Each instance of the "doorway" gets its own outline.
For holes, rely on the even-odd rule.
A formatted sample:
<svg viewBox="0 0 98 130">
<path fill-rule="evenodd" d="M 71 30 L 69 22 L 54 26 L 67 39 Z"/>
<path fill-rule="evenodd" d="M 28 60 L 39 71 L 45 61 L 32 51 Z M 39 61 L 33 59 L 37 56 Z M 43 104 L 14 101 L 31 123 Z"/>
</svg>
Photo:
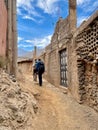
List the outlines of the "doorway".
<svg viewBox="0 0 98 130">
<path fill-rule="evenodd" d="M 65 49 L 61 51 L 60 52 L 60 85 L 65 86 L 63 87 L 67 87 L 67 56 L 66 49 Z"/>
</svg>

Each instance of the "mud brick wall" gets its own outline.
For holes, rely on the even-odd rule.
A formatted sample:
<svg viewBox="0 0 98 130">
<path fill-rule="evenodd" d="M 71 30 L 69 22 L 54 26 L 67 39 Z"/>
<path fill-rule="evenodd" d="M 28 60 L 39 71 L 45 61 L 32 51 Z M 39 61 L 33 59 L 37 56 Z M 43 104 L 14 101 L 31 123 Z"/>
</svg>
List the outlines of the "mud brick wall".
<svg viewBox="0 0 98 130">
<path fill-rule="evenodd" d="M 97 111 L 98 111 L 98 14 L 97 16 L 83 31 L 77 35 L 76 39 L 77 47 L 76 52 L 77 50 L 77 58 L 78 56 L 77 63 L 78 70 L 79 86 L 79 93 L 80 99 L 83 103 L 87 104 L 92 107 Z"/>
<path fill-rule="evenodd" d="M 56 49 L 51 51 L 47 50 L 47 52 L 45 54 L 41 55 L 41 59 L 44 61 L 45 65 L 45 71 L 44 76 L 48 81 L 56 86 L 59 86 L 60 82 L 59 77 L 59 70 L 60 68 L 58 66 L 58 57 L 57 50 Z"/>
<path fill-rule="evenodd" d="M 26 75 L 28 73 L 33 74 L 32 67 L 32 61 L 21 61 L 19 62 L 18 63 L 18 69 L 22 71 L 21 72 L 25 73 Z"/>
<path fill-rule="evenodd" d="M 48 60 L 49 66 L 48 71 L 50 82 L 51 80 L 51 83 L 56 85 L 57 87 L 59 83 L 59 74 L 58 61 L 58 55 L 56 54 L 56 50 L 54 50 L 50 53 L 49 54 L 48 56 L 49 60 L 48 58 L 49 62 Z"/>
<path fill-rule="evenodd" d="M 67 47 L 63 45 L 66 44 L 66 36 L 68 36 L 69 27 L 69 23 L 68 19 L 69 18 L 65 19 L 60 18 L 56 25 L 54 33 L 52 37 L 51 42 L 45 49 L 45 54 L 41 55 L 41 57 L 45 63 L 45 71 L 46 69 L 44 76 L 47 80 L 56 86 L 60 86 L 60 58 L 59 60 L 60 56 L 59 52 L 61 49 L 65 49 Z"/>
<path fill-rule="evenodd" d="M 71 69 L 71 68 L 73 64 L 72 61 L 72 59 L 77 55 L 73 55 L 71 51 L 69 50 L 71 47 L 71 42 L 73 45 L 73 41 L 72 43 L 71 40 L 72 35 L 76 29 L 76 0 L 72 1 L 73 0 L 69 0 L 69 13 L 68 17 L 64 19 L 61 16 L 59 19 L 57 23 L 56 24 L 56 25 L 53 36 L 52 37 L 50 45 L 47 48 L 46 46 L 45 52 L 46 50 L 44 58 L 42 57 L 44 56 L 40 56 L 43 58 L 45 62 L 46 67 L 46 71 L 45 76 L 48 80 L 49 81 L 55 85 L 58 86 L 60 86 L 60 79 L 61 81 L 60 72 L 60 52 L 64 50 L 68 51 L 67 52 L 68 68 L 70 70 L 66 71 L 68 72 L 67 76 L 71 78 L 68 78 L 68 83 L 69 83 L 68 85 L 74 84 L 72 83 L 76 81 L 77 80 L 72 80 L 74 81 L 70 82 L 72 78 L 71 77 L 71 76 L 73 72 L 74 71 L 68 71 L 73 69 Z M 74 54 L 73 48 L 74 48 L 73 46 L 71 50 L 73 51 Z M 74 64 L 75 69 L 76 68 L 76 64 Z M 76 77 L 74 75 L 74 73 L 72 77 Z"/>
<path fill-rule="evenodd" d="M 46 68 L 45 77 L 47 80 L 57 86 L 60 86 L 60 51 L 66 49 L 67 55 L 67 74 L 68 84 L 68 88 L 72 94 L 74 98 L 78 101 L 86 104 L 92 107 L 97 111 L 98 111 L 98 10 L 95 14 L 90 17 L 87 21 L 82 23 L 82 24 L 79 28 L 71 29 L 70 24 L 71 22 L 71 24 L 74 22 L 70 21 L 70 18 L 71 17 L 67 17 L 64 21 L 61 17 L 57 23 L 54 34 L 53 35 L 51 40 L 51 44 L 45 48 L 45 53 L 40 57 L 44 60 Z M 72 17 L 71 18 L 74 19 L 74 15 L 72 15 Z M 72 10 L 70 11 L 73 13 Z M 74 33 L 73 31 L 74 29 Z"/>
<path fill-rule="evenodd" d="M 7 12 L 4 0 L 0 0 L 0 56 L 5 56 L 6 54 L 6 38 L 7 24 Z"/>
<path fill-rule="evenodd" d="M 65 42 L 66 38 L 67 37 L 68 37 L 70 29 L 69 28 L 69 17 L 68 17 L 65 19 L 60 18 L 57 23 L 55 29 L 54 33 L 51 40 L 52 48 L 56 48 L 56 46 L 60 46 L 59 45 L 62 41 L 63 39 Z"/>
</svg>

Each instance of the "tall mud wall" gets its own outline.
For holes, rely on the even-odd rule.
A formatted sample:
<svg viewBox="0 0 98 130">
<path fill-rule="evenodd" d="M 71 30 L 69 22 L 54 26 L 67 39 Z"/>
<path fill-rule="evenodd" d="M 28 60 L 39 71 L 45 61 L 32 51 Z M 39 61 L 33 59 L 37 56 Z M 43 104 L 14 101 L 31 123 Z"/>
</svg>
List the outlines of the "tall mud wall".
<svg viewBox="0 0 98 130">
<path fill-rule="evenodd" d="M 77 47 L 76 52 L 77 50 L 77 63 L 78 73 L 79 87 L 79 91 L 80 101 L 86 104 L 87 104 L 92 107 L 96 110 L 98 111 L 98 11 L 88 20 L 89 24 L 85 26 L 85 28 L 81 30 L 79 34 L 76 37 L 76 41 Z M 93 21 L 90 21 L 91 20 Z"/>
<path fill-rule="evenodd" d="M 64 30 L 68 30 L 69 29 L 69 25 L 68 18 L 65 20 L 60 19 L 58 23 L 57 24 L 54 34 L 51 41 L 51 44 L 46 47 L 45 49 L 45 53 L 41 55 L 41 57 L 45 63 L 46 68 L 45 77 L 48 81 L 52 83 L 56 86 L 60 86 L 60 51 L 66 49 L 67 59 L 67 74 L 68 86 L 67 86 L 70 91 L 75 99 L 81 103 L 84 103 L 90 106 L 96 110 L 97 112 L 98 110 L 98 11 L 88 19 L 88 21 L 84 22 L 72 35 L 70 32 L 66 31 L 64 33 Z"/>
<path fill-rule="evenodd" d="M 7 31 L 6 33 L 7 29 L 7 12 L 4 0 L 0 0 L 0 56 L 5 56 L 6 54 L 6 35 Z"/>
<path fill-rule="evenodd" d="M 33 74 L 32 69 L 32 61 L 21 61 L 23 62 L 18 62 L 18 67 L 19 71 L 20 71 L 26 74 L 28 73 Z"/>
</svg>

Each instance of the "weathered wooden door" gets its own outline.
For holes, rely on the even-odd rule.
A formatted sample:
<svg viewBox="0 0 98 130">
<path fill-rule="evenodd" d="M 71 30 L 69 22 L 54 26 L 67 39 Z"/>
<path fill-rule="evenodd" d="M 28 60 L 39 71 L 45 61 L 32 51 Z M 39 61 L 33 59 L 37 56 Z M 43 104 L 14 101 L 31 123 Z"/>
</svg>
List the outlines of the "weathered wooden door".
<svg viewBox="0 0 98 130">
<path fill-rule="evenodd" d="M 61 51 L 60 52 L 60 84 L 63 86 L 67 87 L 67 56 L 66 49 L 65 49 Z"/>
</svg>

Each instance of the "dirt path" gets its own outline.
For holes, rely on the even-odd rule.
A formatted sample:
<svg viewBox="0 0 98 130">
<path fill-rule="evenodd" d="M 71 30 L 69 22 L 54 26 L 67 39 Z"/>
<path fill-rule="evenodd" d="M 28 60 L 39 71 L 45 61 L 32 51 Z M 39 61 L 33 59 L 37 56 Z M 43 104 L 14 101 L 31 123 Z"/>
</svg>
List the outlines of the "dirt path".
<svg viewBox="0 0 98 130">
<path fill-rule="evenodd" d="M 32 77 L 32 75 L 26 75 L 25 80 L 24 82 L 21 82 L 22 87 L 36 96 L 34 97 L 37 99 L 39 107 L 39 110 L 37 116 L 34 118 L 33 127 L 31 130 L 98 130 L 98 114 L 92 109 L 86 106 L 81 105 L 76 102 L 71 96 L 70 94 L 64 94 L 64 90 L 63 90 L 56 88 L 46 81 L 44 81 L 43 86 L 44 87 L 39 87 L 38 83 L 34 83 Z"/>
</svg>

